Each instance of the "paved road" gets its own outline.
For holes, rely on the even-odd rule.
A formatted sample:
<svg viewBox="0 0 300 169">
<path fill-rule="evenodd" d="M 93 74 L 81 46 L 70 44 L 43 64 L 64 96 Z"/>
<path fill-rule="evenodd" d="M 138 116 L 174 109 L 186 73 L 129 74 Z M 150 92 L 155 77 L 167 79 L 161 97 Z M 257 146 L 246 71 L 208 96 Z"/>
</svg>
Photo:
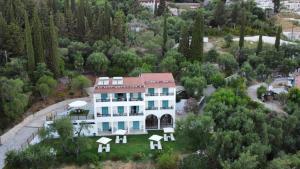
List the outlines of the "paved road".
<svg viewBox="0 0 300 169">
<path fill-rule="evenodd" d="M 50 112 L 62 112 L 65 110 L 65 106 L 70 103 L 76 100 L 81 100 L 90 101 L 90 97 L 84 97 L 86 98 L 81 98 L 66 100 L 62 102 L 57 103 L 39 111 L 35 113 L 34 118 L 32 121 L 27 122 L 27 124 L 17 132 L 16 131 L 15 135 L 2 145 L 0 147 L 0 168 L 3 168 L 4 166 L 5 154 L 10 150 L 19 150 L 21 147 L 32 134 L 37 132 L 38 128 L 38 127 L 42 127 L 46 119 L 46 115 Z"/>
<path fill-rule="evenodd" d="M 258 84 L 253 85 L 249 87 L 248 86 L 247 92 L 248 96 L 254 101 L 258 102 L 262 104 L 267 108 L 271 110 L 279 113 L 283 113 L 286 114 L 286 113 L 279 104 L 280 103 L 272 102 L 263 102 L 257 98 L 257 96 L 256 92 L 259 87 L 263 85 L 267 86 L 268 85 L 264 83 L 260 83 Z"/>
</svg>

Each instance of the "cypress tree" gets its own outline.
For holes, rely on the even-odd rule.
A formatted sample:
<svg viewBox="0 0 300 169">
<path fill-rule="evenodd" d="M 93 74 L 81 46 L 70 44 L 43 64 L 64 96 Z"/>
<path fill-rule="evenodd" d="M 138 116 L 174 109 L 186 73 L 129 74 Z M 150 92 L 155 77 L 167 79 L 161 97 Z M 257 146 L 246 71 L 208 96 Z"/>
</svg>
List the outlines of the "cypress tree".
<svg viewBox="0 0 300 169">
<path fill-rule="evenodd" d="M 262 50 L 263 46 L 263 41 L 262 34 L 260 34 L 258 43 L 256 52 L 257 56 Z"/>
<path fill-rule="evenodd" d="M 245 30 L 246 18 L 245 9 L 246 8 L 242 7 L 242 13 L 241 20 L 240 35 L 239 43 L 239 47 L 241 50 L 244 46 L 244 42 Z"/>
<path fill-rule="evenodd" d="M 76 5 L 75 0 L 71 0 L 71 7 L 72 13 L 75 13 L 76 9 Z"/>
<path fill-rule="evenodd" d="M 163 57 L 166 52 L 167 50 L 166 43 L 167 45 L 168 35 L 168 30 L 167 19 L 167 15 L 165 12 L 164 16 L 163 29 L 163 38 L 162 51 L 162 55 Z"/>
<path fill-rule="evenodd" d="M 103 32 L 105 36 L 104 35 L 104 39 L 110 39 L 111 37 L 111 13 L 110 8 L 107 3 L 108 2 L 105 2 L 104 9 L 103 25 Z"/>
<path fill-rule="evenodd" d="M 187 24 L 183 25 L 181 29 L 181 33 L 179 45 L 178 51 L 184 55 L 186 57 L 188 57 L 189 53 L 189 29 L 187 25 L 185 25 Z"/>
<path fill-rule="evenodd" d="M 25 11 L 25 17 L 24 15 L 25 21 L 25 41 L 26 47 L 27 63 L 28 68 L 27 66 L 27 68 L 30 75 L 32 75 L 32 74 L 35 69 L 35 65 L 34 52 L 32 43 L 32 39 L 31 28 L 28 17 L 27 13 Z"/>
<path fill-rule="evenodd" d="M 69 3 L 64 4 L 66 5 L 65 7 L 65 11 L 64 15 L 65 13 L 65 18 L 66 28 L 66 30 L 67 28 L 66 33 L 70 35 L 71 33 L 72 35 L 73 29 L 73 22 L 74 24 L 73 20 L 73 16 L 71 8 L 69 4 Z"/>
<path fill-rule="evenodd" d="M 51 13 L 49 20 L 49 55 L 48 62 L 49 68 L 53 73 L 56 76 L 54 77 L 58 77 L 59 75 L 59 67 L 58 44 L 58 37 L 56 28 L 54 24 L 53 16 Z"/>
<path fill-rule="evenodd" d="M 5 18 L 3 17 L 1 11 L 0 14 L 0 46 L 2 46 L 2 43 L 3 45 L 5 38 L 4 40 L 5 36 L 4 38 L 6 32 L 7 26 L 7 24 Z"/>
<path fill-rule="evenodd" d="M 79 0 L 79 3 L 77 15 L 77 33 L 78 35 L 81 39 L 84 38 L 86 31 L 85 13 L 85 0 Z"/>
<path fill-rule="evenodd" d="M 126 34 L 126 30 L 125 19 L 126 21 L 125 15 L 122 10 L 118 10 L 115 15 L 113 22 L 113 27 L 112 25 L 114 37 L 118 39 L 122 42 L 125 43 L 126 41 L 126 37 L 125 32 Z"/>
<path fill-rule="evenodd" d="M 202 12 L 202 10 L 198 10 L 197 13 L 193 27 L 192 37 L 191 46 L 191 57 L 195 60 L 197 60 L 202 61 L 203 57 L 203 47 L 204 29 L 204 20 Z"/>
<path fill-rule="evenodd" d="M 159 16 L 163 15 L 166 9 L 166 1 L 164 0 L 160 0 L 160 2 L 158 6 L 158 8 L 156 14 L 158 16 Z"/>
<path fill-rule="evenodd" d="M 225 15 L 225 3 L 221 0 L 219 0 L 217 3 L 216 7 L 214 11 L 214 15 L 213 15 L 215 23 L 219 26 L 221 26 L 225 23 L 226 19 L 224 13 Z"/>
<path fill-rule="evenodd" d="M 282 31 L 282 27 L 280 26 L 278 26 L 276 35 L 275 46 L 276 50 L 279 51 L 280 47 L 280 40 Z"/>
<path fill-rule="evenodd" d="M 35 8 L 33 14 L 32 26 L 32 30 L 35 30 L 32 33 L 33 42 L 35 58 L 35 62 L 38 63 L 45 63 L 45 56 L 43 44 L 44 44 L 43 42 L 42 25 L 39 17 L 38 14 L 37 8 Z"/>
</svg>

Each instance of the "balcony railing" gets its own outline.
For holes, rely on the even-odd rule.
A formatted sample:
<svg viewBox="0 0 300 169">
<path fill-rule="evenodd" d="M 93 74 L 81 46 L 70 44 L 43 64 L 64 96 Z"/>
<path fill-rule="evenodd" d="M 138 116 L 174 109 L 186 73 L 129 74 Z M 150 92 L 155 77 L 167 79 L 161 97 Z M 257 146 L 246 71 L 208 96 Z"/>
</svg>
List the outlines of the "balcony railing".
<svg viewBox="0 0 300 169">
<path fill-rule="evenodd" d="M 122 101 L 127 101 L 127 99 L 125 98 L 113 98 L 113 101 L 117 101 L 115 102 Z"/>
<path fill-rule="evenodd" d="M 119 114 L 121 113 L 114 113 L 113 116 L 116 117 L 123 116 L 127 116 L 127 114 L 125 113 Z"/>
<path fill-rule="evenodd" d="M 160 93 L 160 96 L 173 96 L 175 94 L 173 93 Z"/>
<path fill-rule="evenodd" d="M 107 114 L 97 113 L 97 117 L 110 117 L 111 115 L 112 114 Z"/>
<path fill-rule="evenodd" d="M 109 102 L 111 100 L 108 98 L 104 99 L 96 99 L 96 102 Z"/>
<path fill-rule="evenodd" d="M 146 110 L 158 110 L 158 107 L 147 107 Z"/>
<path fill-rule="evenodd" d="M 143 116 L 145 114 L 142 112 L 132 112 L 128 115 L 131 116 Z"/>
<path fill-rule="evenodd" d="M 170 107 L 161 107 L 160 109 L 162 110 L 173 109 L 173 106 L 168 106 Z"/>
<path fill-rule="evenodd" d="M 158 93 L 147 93 L 144 95 L 149 96 L 158 96 Z"/>
<path fill-rule="evenodd" d="M 54 115 L 48 116 L 46 117 L 46 121 L 53 121 L 57 119 L 62 119 L 60 118 L 68 117 L 72 120 L 90 120 L 94 119 L 94 115 L 93 114 L 89 114 L 87 115 Z"/>
<path fill-rule="evenodd" d="M 133 101 L 143 101 L 143 98 L 131 98 L 128 100 Z"/>
</svg>

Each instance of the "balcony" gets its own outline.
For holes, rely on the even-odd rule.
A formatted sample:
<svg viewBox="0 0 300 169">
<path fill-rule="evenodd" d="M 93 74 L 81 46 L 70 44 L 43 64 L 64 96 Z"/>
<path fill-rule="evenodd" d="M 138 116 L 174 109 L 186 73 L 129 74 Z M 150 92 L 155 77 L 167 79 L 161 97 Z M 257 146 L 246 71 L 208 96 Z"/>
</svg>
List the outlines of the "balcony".
<svg viewBox="0 0 300 169">
<path fill-rule="evenodd" d="M 133 101 L 143 101 L 143 98 L 131 98 L 128 100 Z"/>
<path fill-rule="evenodd" d="M 170 107 L 162 107 L 159 109 L 164 110 L 173 109 L 173 106 L 168 106 Z"/>
<path fill-rule="evenodd" d="M 125 98 L 113 98 L 113 101 L 116 102 L 127 101 L 127 99 Z"/>
<path fill-rule="evenodd" d="M 96 102 L 109 102 L 111 100 L 108 98 L 104 99 L 96 99 Z"/>
<path fill-rule="evenodd" d="M 127 116 L 127 113 L 121 113 L 123 114 L 118 113 L 114 113 L 113 116 L 116 117 Z"/>
<path fill-rule="evenodd" d="M 158 96 L 158 93 L 147 93 L 144 95 L 149 96 Z"/>
<path fill-rule="evenodd" d="M 173 93 L 160 93 L 160 96 L 173 96 L 175 94 Z"/>
<path fill-rule="evenodd" d="M 97 117 L 110 117 L 111 115 L 112 114 L 107 114 L 97 113 Z"/>
<path fill-rule="evenodd" d="M 142 112 L 130 112 L 129 116 L 143 116 L 145 114 Z"/>
<path fill-rule="evenodd" d="M 147 107 L 146 110 L 158 110 L 158 107 Z"/>
</svg>

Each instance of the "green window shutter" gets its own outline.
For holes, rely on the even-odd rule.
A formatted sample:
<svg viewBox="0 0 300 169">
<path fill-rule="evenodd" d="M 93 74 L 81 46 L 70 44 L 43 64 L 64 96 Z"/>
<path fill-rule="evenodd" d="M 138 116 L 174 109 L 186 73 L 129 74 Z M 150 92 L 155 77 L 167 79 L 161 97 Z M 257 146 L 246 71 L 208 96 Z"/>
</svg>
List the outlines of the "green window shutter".
<svg viewBox="0 0 300 169">
<path fill-rule="evenodd" d="M 136 110 L 138 114 L 139 112 L 139 106 L 136 106 Z"/>
<path fill-rule="evenodd" d="M 124 112 L 124 107 L 122 106 L 118 106 L 118 112 L 119 114 L 123 114 Z"/>
<path fill-rule="evenodd" d="M 138 98 L 141 99 L 142 98 L 141 93 L 138 93 Z"/>
<path fill-rule="evenodd" d="M 107 99 L 108 98 L 108 94 L 106 93 L 102 93 L 101 95 L 101 99 Z"/>
<path fill-rule="evenodd" d="M 164 100 L 162 101 L 163 105 L 163 108 L 168 108 L 168 100 Z"/>
<path fill-rule="evenodd" d="M 154 88 L 149 88 L 148 91 L 149 94 L 154 94 Z"/>
<path fill-rule="evenodd" d="M 119 122 L 118 123 L 118 129 L 120 129 L 124 130 L 125 128 L 125 122 L 123 121 Z"/>
<path fill-rule="evenodd" d="M 109 130 L 109 122 L 103 122 L 102 125 L 102 129 L 105 131 Z"/>
<path fill-rule="evenodd" d="M 102 114 L 107 115 L 108 115 L 108 107 L 102 107 Z"/>
<path fill-rule="evenodd" d="M 168 94 L 169 93 L 169 89 L 167 88 L 163 88 L 162 91 L 163 94 Z"/>
<path fill-rule="evenodd" d="M 139 121 L 133 121 L 133 129 L 138 130 L 139 128 Z"/>
<path fill-rule="evenodd" d="M 154 108 L 154 101 L 148 101 L 148 107 L 150 108 Z"/>
</svg>

